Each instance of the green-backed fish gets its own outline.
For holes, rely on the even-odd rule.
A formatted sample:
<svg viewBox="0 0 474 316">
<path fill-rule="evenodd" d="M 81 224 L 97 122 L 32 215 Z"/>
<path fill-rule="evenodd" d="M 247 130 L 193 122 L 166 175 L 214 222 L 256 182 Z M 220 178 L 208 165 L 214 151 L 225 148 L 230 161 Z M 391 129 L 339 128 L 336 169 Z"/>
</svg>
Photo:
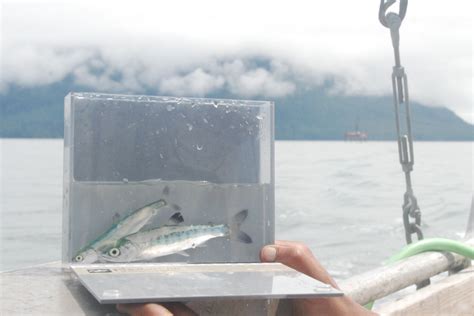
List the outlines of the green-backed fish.
<svg viewBox="0 0 474 316">
<path fill-rule="evenodd" d="M 111 227 L 104 233 L 89 244 L 77 252 L 73 259 L 74 262 L 87 263 L 92 263 L 98 261 L 101 259 L 99 255 L 101 250 L 110 248 L 112 246 L 121 238 L 128 235 L 133 234 L 137 232 L 151 220 L 159 211 L 168 204 L 164 201 L 166 200 L 161 199 L 157 201 L 147 205 L 132 212 L 116 224 Z"/>
<path fill-rule="evenodd" d="M 145 231 L 138 232 L 122 238 L 117 241 L 114 247 L 102 252 L 101 257 L 107 261 L 114 262 L 121 262 L 144 261 L 159 257 L 177 253 L 183 254 L 185 250 L 197 247 L 203 244 L 210 239 L 221 237 L 229 237 L 233 240 L 237 240 L 246 243 L 251 243 L 252 239 L 245 233 L 240 230 L 241 225 L 248 215 L 248 210 L 242 210 L 234 216 L 230 225 L 222 224 L 199 225 L 181 226 L 177 225 L 171 226 L 165 226 Z"/>
</svg>

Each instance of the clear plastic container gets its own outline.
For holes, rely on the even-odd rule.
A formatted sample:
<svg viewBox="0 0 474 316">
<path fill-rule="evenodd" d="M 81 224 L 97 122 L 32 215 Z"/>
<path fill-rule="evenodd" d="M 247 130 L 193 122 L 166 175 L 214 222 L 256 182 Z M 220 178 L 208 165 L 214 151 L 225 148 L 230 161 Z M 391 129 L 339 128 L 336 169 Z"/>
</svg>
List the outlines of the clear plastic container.
<svg viewBox="0 0 474 316">
<path fill-rule="evenodd" d="M 135 233 L 178 224 L 168 221 L 174 214 L 181 213 L 183 220 L 180 227 L 200 227 L 221 225 L 233 229 L 235 216 L 245 210 L 247 216 L 238 227 L 251 238 L 251 243 L 243 242 L 230 233 L 207 240 L 181 252 L 144 260 L 155 262 L 188 262 L 192 263 L 227 262 L 258 262 L 261 246 L 274 242 L 274 107 L 272 102 L 117 95 L 90 93 L 70 93 L 65 99 L 64 174 L 63 243 L 63 262 L 72 262 L 78 252 L 116 225 L 121 225 L 126 217 L 142 207 L 159 200 L 167 201 L 165 205 Z"/>
</svg>

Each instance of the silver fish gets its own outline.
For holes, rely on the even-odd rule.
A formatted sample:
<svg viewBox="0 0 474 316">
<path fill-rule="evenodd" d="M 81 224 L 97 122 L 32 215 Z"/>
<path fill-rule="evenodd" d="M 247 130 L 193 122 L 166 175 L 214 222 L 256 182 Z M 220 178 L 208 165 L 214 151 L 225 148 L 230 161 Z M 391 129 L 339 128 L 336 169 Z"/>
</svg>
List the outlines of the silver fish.
<svg viewBox="0 0 474 316">
<path fill-rule="evenodd" d="M 121 262 L 144 261 L 159 257 L 177 253 L 183 254 L 185 250 L 198 247 L 210 239 L 227 236 L 234 240 L 246 243 L 251 243 L 252 239 L 245 233 L 240 230 L 240 226 L 246 218 L 248 214 L 248 210 L 242 210 L 233 217 L 231 225 L 220 224 L 214 225 L 166 226 L 136 233 L 122 238 L 116 242 L 115 246 L 100 254 L 106 261 L 115 262 Z"/>
<path fill-rule="evenodd" d="M 73 259 L 74 262 L 87 263 L 92 263 L 100 260 L 100 254 L 101 250 L 110 248 L 112 246 L 121 238 L 128 235 L 138 232 L 141 228 L 147 224 L 151 218 L 157 214 L 160 209 L 168 204 L 162 199 L 159 200 L 134 211 L 116 224 L 112 226 L 104 233 L 89 244 L 77 252 Z"/>
</svg>

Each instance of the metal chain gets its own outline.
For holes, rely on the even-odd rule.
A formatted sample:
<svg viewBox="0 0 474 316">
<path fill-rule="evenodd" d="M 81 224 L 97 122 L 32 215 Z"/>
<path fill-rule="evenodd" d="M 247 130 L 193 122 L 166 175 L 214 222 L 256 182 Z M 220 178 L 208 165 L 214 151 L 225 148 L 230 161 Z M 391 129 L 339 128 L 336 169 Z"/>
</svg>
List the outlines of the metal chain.
<svg viewBox="0 0 474 316">
<path fill-rule="evenodd" d="M 399 30 L 406 13 L 408 0 L 400 0 L 399 9 L 399 13 L 387 12 L 390 6 L 394 4 L 397 0 L 381 0 L 379 14 L 379 19 L 382 25 L 390 29 L 395 59 L 395 64 L 392 75 L 392 84 L 396 123 L 399 157 L 405 177 L 406 183 L 406 191 L 404 195 L 403 212 L 403 219 L 407 244 L 412 243 L 412 235 L 416 233 L 418 240 L 423 239 L 423 234 L 421 228 L 421 212 L 416 198 L 413 192 L 410 173 L 413 169 L 414 159 L 413 143 L 411 127 L 410 107 L 409 98 L 407 76 L 404 69 L 401 65 L 399 46 L 400 37 Z M 400 118 L 403 107 L 404 106 L 406 135 L 402 133 Z"/>
</svg>

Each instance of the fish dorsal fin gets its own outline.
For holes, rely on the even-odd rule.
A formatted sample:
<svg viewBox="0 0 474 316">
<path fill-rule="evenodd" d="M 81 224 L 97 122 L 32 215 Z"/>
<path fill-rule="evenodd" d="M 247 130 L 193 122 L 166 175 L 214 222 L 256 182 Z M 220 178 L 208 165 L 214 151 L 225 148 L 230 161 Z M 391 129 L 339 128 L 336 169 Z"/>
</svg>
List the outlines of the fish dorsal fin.
<svg viewBox="0 0 474 316">
<path fill-rule="evenodd" d="M 179 212 L 175 212 L 169 219 L 167 225 L 168 226 L 178 225 L 184 221 L 184 219 L 181 213 Z"/>
</svg>

